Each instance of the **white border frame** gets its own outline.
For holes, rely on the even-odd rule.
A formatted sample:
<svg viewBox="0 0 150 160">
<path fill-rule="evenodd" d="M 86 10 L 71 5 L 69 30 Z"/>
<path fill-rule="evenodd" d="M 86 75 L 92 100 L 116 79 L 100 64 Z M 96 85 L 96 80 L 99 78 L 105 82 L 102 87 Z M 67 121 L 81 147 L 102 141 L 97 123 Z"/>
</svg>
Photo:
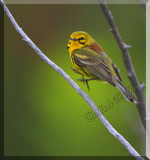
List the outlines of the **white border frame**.
<svg viewBox="0 0 150 160">
<path fill-rule="evenodd" d="M 136 4 L 138 3 L 142 4 L 146 4 L 146 83 L 146 116 L 147 114 L 146 123 L 146 155 L 149 159 L 150 157 L 150 115 L 149 117 L 150 109 L 150 72 L 150 35 L 150 0 L 106 0 L 107 4 Z M 99 0 L 4 0 L 6 4 L 99 4 L 98 1 Z"/>
</svg>

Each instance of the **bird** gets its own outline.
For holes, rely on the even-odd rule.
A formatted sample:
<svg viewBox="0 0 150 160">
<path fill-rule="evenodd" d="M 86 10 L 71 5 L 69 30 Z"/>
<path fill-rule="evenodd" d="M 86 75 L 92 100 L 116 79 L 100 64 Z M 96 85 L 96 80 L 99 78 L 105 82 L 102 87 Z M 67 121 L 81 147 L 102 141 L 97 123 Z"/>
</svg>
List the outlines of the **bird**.
<svg viewBox="0 0 150 160">
<path fill-rule="evenodd" d="M 121 77 L 119 68 L 113 62 L 104 51 L 97 41 L 96 41 L 87 33 L 83 31 L 77 31 L 75 32 L 74 32 L 70 35 L 69 40 L 67 47 L 69 51 L 71 61 L 75 68 L 71 68 L 75 73 L 79 74 L 83 77 L 82 78 L 77 80 L 82 82 L 86 82 L 86 84 L 89 91 L 89 86 L 88 81 L 95 80 L 100 81 L 104 83 L 108 83 L 117 88 L 118 88 L 123 95 L 127 100 L 128 101 L 132 102 L 136 102 L 136 98 L 135 97 L 122 83 L 122 79 Z M 86 77 L 87 79 L 83 78 Z"/>
</svg>

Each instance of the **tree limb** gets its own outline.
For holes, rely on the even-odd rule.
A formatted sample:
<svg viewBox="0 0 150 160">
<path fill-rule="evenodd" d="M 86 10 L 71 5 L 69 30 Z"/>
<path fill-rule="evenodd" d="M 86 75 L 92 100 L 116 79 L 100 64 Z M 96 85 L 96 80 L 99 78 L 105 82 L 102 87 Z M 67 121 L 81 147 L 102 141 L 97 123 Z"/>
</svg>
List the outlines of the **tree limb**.
<svg viewBox="0 0 150 160">
<path fill-rule="evenodd" d="M 146 129 L 146 107 L 145 103 L 144 90 L 145 84 L 140 84 L 136 75 L 131 59 L 130 55 L 128 51 L 128 48 L 132 47 L 130 45 L 126 45 L 123 41 L 123 40 L 115 23 L 114 18 L 111 13 L 111 12 L 108 7 L 105 1 L 106 0 L 98 0 L 101 8 L 108 21 L 111 28 L 110 31 L 113 32 L 113 33 L 120 48 L 123 54 L 123 59 L 127 72 L 127 76 L 129 79 L 135 91 L 135 93 L 137 97 L 137 101 L 136 105 L 138 109 L 138 111 L 140 115 L 144 128 Z"/>
<path fill-rule="evenodd" d="M 13 17 L 9 10 L 5 4 L 3 0 L 0 0 L 0 4 L 1 4 L 4 10 L 4 11 L 8 17 L 18 33 L 22 36 L 24 41 L 26 41 L 31 48 L 40 56 L 42 60 L 46 62 L 46 63 L 52 67 L 59 73 L 60 73 L 63 78 L 79 93 L 91 107 L 99 119 L 100 119 L 103 124 L 112 135 L 119 141 L 120 141 L 129 152 L 129 153 L 137 159 L 140 160 L 144 160 L 139 154 L 129 143 L 122 135 L 118 133 L 106 119 L 99 110 L 90 97 L 86 93 L 82 91 L 78 85 L 66 74 L 63 70 L 54 63 L 45 55 L 42 52 L 31 40 L 19 26 Z"/>
</svg>

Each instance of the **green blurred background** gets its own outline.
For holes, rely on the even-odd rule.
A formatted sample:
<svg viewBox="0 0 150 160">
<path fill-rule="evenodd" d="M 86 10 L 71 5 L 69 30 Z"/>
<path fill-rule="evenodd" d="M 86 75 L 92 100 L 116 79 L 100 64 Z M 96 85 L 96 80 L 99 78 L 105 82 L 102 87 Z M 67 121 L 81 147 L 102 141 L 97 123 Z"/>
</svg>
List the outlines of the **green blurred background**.
<svg viewBox="0 0 150 160">
<path fill-rule="evenodd" d="M 4 94 L 5 98 L 4 104 L 5 128 L 4 126 L 5 140 L 5 155 L 8 156 L 97 156 L 128 156 L 129 154 L 122 144 L 115 139 L 107 130 L 97 117 L 93 117 L 92 111 L 90 107 L 80 95 L 52 68 L 42 61 L 39 57 L 26 43 L 15 30 L 9 19 L 5 16 L 4 52 L 5 60 L 4 58 L 5 72 L 5 90 Z M 140 154 L 144 155 L 144 130 L 136 106 L 123 98 L 118 103 L 114 99 L 120 92 L 109 84 L 105 85 L 96 81 L 90 82 L 90 93 L 87 89 L 81 82 L 75 81 L 81 76 L 74 73 L 69 68 L 73 67 L 70 61 L 68 50 L 66 48 L 70 34 L 75 31 L 80 30 L 88 32 L 95 40 L 99 42 L 105 51 L 112 59 L 115 64 L 120 68 L 122 77 L 125 85 L 129 87 L 130 83 L 126 75 L 126 70 L 122 58 L 122 54 L 115 40 L 113 35 L 109 30 L 109 26 L 99 6 L 100 5 L 66 5 L 8 5 L 9 9 L 20 26 L 39 48 L 55 63 L 59 66 L 87 93 L 88 93 L 98 107 L 104 107 L 109 106 L 109 102 L 114 104 L 103 114 L 117 131 L 123 135 Z M 146 43 L 145 9 L 138 4 L 122 5 L 109 5 L 123 39 L 128 44 L 133 46 L 129 50 L 135 70 L 140 82 L 146 82 L 146 71 L 145 67 L 146 55 L 146 51 L 145 47 Z"/>
</svg>

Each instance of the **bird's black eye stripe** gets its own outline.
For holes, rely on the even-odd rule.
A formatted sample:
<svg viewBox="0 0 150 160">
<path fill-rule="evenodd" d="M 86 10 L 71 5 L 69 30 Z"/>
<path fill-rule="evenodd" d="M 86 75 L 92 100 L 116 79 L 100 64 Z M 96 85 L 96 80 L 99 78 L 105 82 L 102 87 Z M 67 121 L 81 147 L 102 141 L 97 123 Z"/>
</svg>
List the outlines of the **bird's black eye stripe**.
<svg viewBox="0 0 150 160">
<path fill-rule="evenodd" d="M 77 39 L 79 40 L 85 40 L 85 38 L 83 37 L 79 38 Z"/>
<path fill-rule="evenodd" d="M 83 45 L 85 44 L 85 42 L 81 42 L 79 39 L 79 43 Z"/>
<path fill-rule="evenodd" d="M 79 43 L 83 45 L 85 44 L 85 42 L 81 42 L 81 40 L 85 40 L 85 38 L 83 37 L 79 38 L 78 39 Z"/>
</svg>

